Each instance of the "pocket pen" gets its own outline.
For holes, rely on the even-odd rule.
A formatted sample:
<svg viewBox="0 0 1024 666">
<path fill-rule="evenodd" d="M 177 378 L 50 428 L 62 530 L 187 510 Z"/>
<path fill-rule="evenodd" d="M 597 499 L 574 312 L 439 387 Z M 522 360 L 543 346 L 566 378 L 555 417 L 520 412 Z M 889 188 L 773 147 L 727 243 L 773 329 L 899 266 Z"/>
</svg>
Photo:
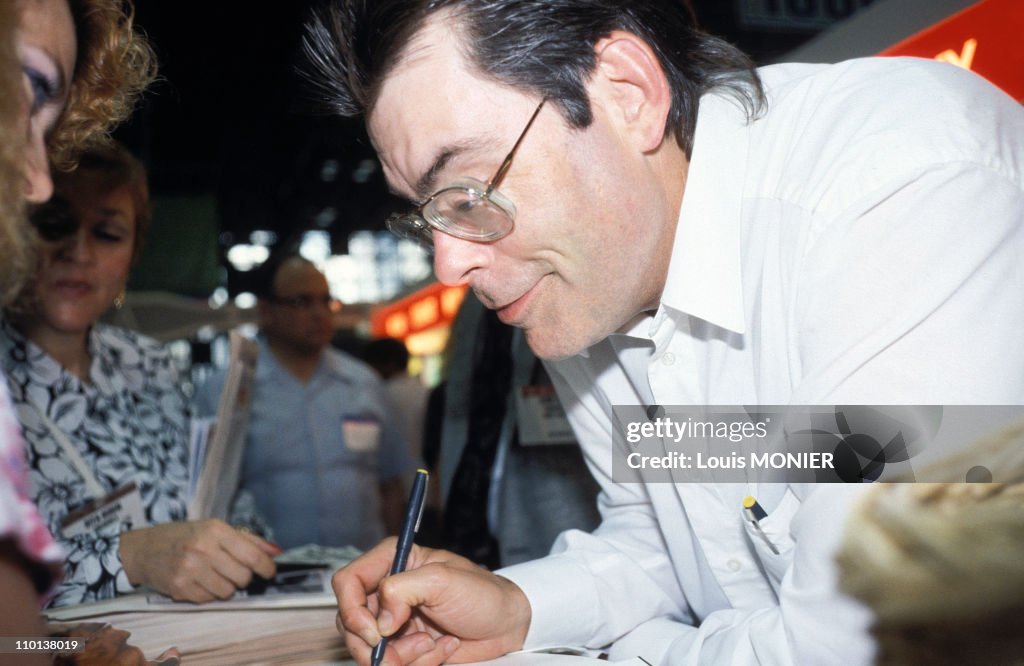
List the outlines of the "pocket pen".
<svg viewBox="0 0 1024 666">
<path fill-rule="evenodd" d="M 774 554 L 778 555 L 779 551 L 766 534 L 760 524 L 760 520 L 767 518 L 767 513 L 753 496 L 746 496 L 742 501 L 744 515 L 753 528 Z"/>
</svg>

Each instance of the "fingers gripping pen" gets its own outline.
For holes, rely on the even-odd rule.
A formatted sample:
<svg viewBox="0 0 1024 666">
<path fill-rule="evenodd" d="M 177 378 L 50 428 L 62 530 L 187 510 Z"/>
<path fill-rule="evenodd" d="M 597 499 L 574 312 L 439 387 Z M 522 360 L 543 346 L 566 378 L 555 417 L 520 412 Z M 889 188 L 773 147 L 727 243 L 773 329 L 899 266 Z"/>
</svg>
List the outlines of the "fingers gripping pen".
<svg viewBox="0 0 1024 666">
<path fill-rule="evenodd" d="M 393 560 L 389 575 L 395 575 L 405 570 L 410 552 L 413 545 L 415 536 L 419 528 L 425 503 L 427 484 L 429 473 L 423 469 L 418 469 L 412 487 L 402 527 L 398 539 L 395 556 Z M 371 653 L 371 666 L 379 666 L 383 658 L 388 638 L 383 636 Z"/>
</svg>

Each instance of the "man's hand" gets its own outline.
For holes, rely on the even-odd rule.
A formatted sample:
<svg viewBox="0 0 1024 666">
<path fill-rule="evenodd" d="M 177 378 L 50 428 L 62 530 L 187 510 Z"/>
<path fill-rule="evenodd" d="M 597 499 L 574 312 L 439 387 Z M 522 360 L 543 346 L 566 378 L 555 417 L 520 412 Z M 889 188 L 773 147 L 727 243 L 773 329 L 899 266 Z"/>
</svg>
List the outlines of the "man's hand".
<svg viewBox="0 0 1024 666">
<path fill-rule="evenodd" d="M 221 520 L 211 519 L 202 521 L 173 522 L 123 533 L 120 544 L 120 556 L 130 582 L 134 585 L 144 584 L 175 599 L 200 603 L 229 597 L 238 589 L 248 585 L 254 573 L 266 578 L 272 577 L 277 569 L 272 557 L 281 551 L 278 547 L 254 535 L 233 528 Z"/>
<path fill-rule="evenodd" d="M 388 577 L 397 541 L 392 537 L 337 572 L 333 579 L 333 587 L 339 602 L 338 626 L 353 657 L 361 664 L 368 664 L 372 649 L 383 635 L 390 636 L 384 659 L 391 665 L 415 663 L 422 666 L 489 659 L 521 648 L 529 626 L 531 612 L 528 600 L 516 585 L 450 552 L 413 547 L 406 572 Z"/>
</svg>

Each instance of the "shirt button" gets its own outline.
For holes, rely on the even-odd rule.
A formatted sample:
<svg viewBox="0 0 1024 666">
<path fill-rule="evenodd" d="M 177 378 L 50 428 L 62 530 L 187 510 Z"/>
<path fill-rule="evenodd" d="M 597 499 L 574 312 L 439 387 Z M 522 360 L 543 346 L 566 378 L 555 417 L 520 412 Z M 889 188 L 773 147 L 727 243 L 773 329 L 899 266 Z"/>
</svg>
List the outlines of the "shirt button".
<svg viewBox="0 0 1024 666">
<path fill-rule="evenodd" d="M 738 572 L 742 567 L 741 562 L 735 559 L 730 559 L 727 563 L 728 569 L 733 572 Z"/>
<path fill-rule="evenodd" d="M 672 352 L 667 352 L 661 356 L 661 360 L 662 364 L 666 366 L 671 366 L 675 363 L 676 357 Z"/>
</svg>

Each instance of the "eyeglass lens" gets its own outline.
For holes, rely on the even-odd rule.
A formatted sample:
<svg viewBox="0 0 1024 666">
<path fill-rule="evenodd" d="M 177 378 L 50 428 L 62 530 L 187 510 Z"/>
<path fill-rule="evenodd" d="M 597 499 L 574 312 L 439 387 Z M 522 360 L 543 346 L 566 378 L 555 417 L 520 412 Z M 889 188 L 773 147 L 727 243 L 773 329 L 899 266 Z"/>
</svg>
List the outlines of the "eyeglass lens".
<svg viewBox="0 0 1024 666">
<path fill-rule="evenodd" d="M 473 179 L 464 179 L 460 183 L 437 192 L 418 211 L 390 216 L 386 222 L 387 228 L 400 237 L 415 241 L 429 251 L 433 250 L 432 228 L 462 239 L 477 241 L 495 241 L 511 232 L 516 208 L 495 189 L 504 178 L 520 145 L 546 101 L 546 97 L 540 101 L 512 148 L 490 180 L 485 184 Z"/>
</svg>

